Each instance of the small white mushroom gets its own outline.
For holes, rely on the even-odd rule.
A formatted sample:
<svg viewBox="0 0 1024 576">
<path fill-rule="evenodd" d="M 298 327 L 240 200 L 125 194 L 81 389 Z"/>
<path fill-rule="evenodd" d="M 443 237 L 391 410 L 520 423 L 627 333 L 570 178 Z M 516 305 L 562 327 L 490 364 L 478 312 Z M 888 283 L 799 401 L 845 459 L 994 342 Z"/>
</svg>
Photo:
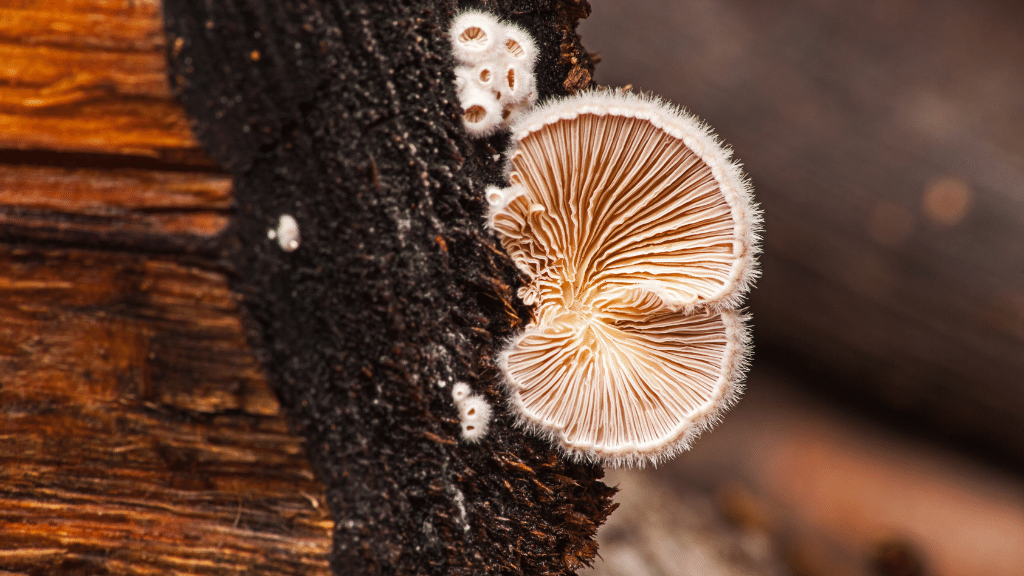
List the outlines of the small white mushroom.
<svg viewBox="0 0 1024 576">
<path fill-rule="evenodd" d="M 290 214 L 284 214 L 279 217 L 277 228 L 268 230 L 268 239 L 276 239 L 280 248 L 286 252 L 291 252 L 295 250 L 299 247 L 301 240 L 300 230 L 297 221 Z"/>
<path fill-rule="evenodd" d="M 497 51 L 504 36 L 504 31 L 497 19 L 492 15 L 484 12 L 474 11 L 465 11 L 454 19 L 449 32 L 455 57 L 465 63 L 483 63 L 493 54 Z"/>
<path fill-rule="evenodd" d="M 459 64 L 455 70 L 456 92 L 463 109 L 464 125 L 471 136 L 479 138 L 489 136 L 499 130 L 508 128 L 512 119 L 520 117 L 536 100 L 537 95 L 534 65 L 537 55 L 537 47 L 528 32 L 514 25 L 500 22 L 493 16 L 482 12 L 468 11 L 456 17 L 450 29 L 454 57 Z"/>
<path fill-rule="evenodd" d="M 463 422 L 477 422 L 489 420 L 490 410 L 490 406 L 481 396 L 475 395 L 471 395 L 459 402 L 460 416 Z"/>
<path fill-rule="evenodd" d="M 471 389 L 468 384 L 462 382 L 458 382 L 453 386 L 452 393 L 453 400 L 458 404 L 459 403 L 466 398 L 471 394 Z"/>
<path fill-rule="evenodd" d="M 484 437 L 488 430 L 491 417 L 491 405 L 481 396 L 472 394 L 469 385 L 459 382 L 453 387 L 452 394 L 454 400 L 459 411 L 463 439 L 468 442 L 475 443 Z"/>
<path fill-rule="evenodd" d="M 512 62 L 504 66 L 497 80 L 496 88 L 500 95 L 499 99 L 504 104 L 518 105 L 527 102 L 531 93 L 535 91 L 533 74 L 523 64 Z"/>
<path fill-rule="evenodd" d="M 498 78 L 498 73 L 495 69 L 493 63 L 485 62 L 472 70 L 470 76 L 475 84 L 482 88 L 488 89 L 495 85 Z"/>
<path fill-rule="evenodd" d="M 538 51 L 535 43 L 529 33 L 516 25 L 504 24 L 504 40 L 502 48 L 507 57 L 512 60 L 523 64 L 530 70 L 532 70 L 537 57 Z"/>
<path fill-rule="evenodd" d="M 506 195 L 505 190 L 507 190 L 492 185 L 485 188 L 485 198 L 492 207 L 504 206 Z"/>
<path fill-rule="evenodd" d="M 460 100 L 464 110 L 463 123 L 468 132 L 472 135 L 478 137 L 484 137 L 494 133 L 502 124 L 502 109 L 495 96 L 493 91 L 469 84 L 460 93 Z"/>
<path fill-rule="evenodd" d="M 503 353 L 500 360 L 522 423 L 555 441 L 569 455 L 619 466 L 656 462 L 684 449 L 738 397 L 748 349 L 743 315 L 735 310 L 755 276 L 759 214 L 752 201 L 749 184 L 710 131 L 696 119 L 661 101 L 620 92 L 595 92 L 565 99 L 532 110 L 516 121 L 507 169 L 510 187 L 503 190 L 488 189 L 489 219 L 504 247 L 531 283 L 519 292 L 525 303 L 537 305 L 527 329 Z"/>
</svg>

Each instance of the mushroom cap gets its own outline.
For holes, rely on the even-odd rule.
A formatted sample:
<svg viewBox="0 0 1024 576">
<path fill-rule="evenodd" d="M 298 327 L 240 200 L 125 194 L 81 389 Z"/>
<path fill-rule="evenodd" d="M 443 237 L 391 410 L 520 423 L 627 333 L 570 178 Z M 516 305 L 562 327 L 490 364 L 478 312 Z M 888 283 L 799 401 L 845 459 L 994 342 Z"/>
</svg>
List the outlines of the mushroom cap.
<svg viewBox="0 0 1024 576">
<path fill-rule="evenodd" d="M 599 313 L 585 319 L 570 313 L 530 326 L 501 357 L 500 362 L 512 386 L 511 401 L 524 425 L 551 440 L 573 458 L 602 461 L 613 466 L 642 466 L 648 461 L 656 463 L 689 448 L 694 438 L 718 421 L 722 413 L 734 404 L 742 390 L 742 376 L 747 366 L 748 332 L 742 315 L 732 310 L 713 312 L 706 310 L 690 315 L 665 309 L 646 318 L 626 320 Z"/>
<path fill-rule="evenodd" d="M 510 62 L 497 70 L 498 74 L 494 84 L 497 91 L 501 95 L 500 99 L 503 104 L 511 104 L 515 105 L 526 103 L 529 99 L 531 94 L 536 90 L 534 74 L 523 64 L 516 62 Z"/>
<path fill-rule="evenodd" d="M 286 252 L 293 252 L 299 247 L 301 240 L 301 234 L 299 226 L 294 217 L 288 214 L 282 214 L 279 218 L 275 236 L 281 249 Z"/>
<path fill-rule="evenodd" d="M 491 410 L 489 403 L 480 396 L 472 395 L 459 402 L 460 418 L 464 424 L 473 424 L 485 427 L 490 420 Z"/>
<path fill-rule="evenodd" d="M 705 305 L 716 309 L 735 308 L 757 275 L 756 262 L 760 215 L 753 203 L 750 185 L 729 153 L 705 125 L 692 116 L 661 101 L 624 92 L 590 92 L 541 106 L 520 117 L 512 127 L 514 151 L 505 164 L 510 186 L 524 191 L 500 209 L 492 209 L 488 219 L 517 265 L 530 277 L 541 281 L 553 274 L 596 292 L 642 284 L 659 294 L 669 306 L 688 311 Z"/>
<path fill-rule="evenodd" d="M 463 125 L 469 133 L 477 137 L 487 136 L 500 129 L 502 122 L 502 107 L 491 91 L 469 82 L 459 93 L 460 101 L 463 108 Z"/>
<path fill-rule="evenodd" d="M 497 83 L 498 76 L 501 72 L 501 68 L 489 62 L 485 62 L 472 69 L 468 76 L 474 84 L 482 88 L 487 88 L 492 89 Z"/>
<path fill-rule="evenodd" d="M 495 16 L 487 12 L 468 10 L 460 13 L 453 21 L 449 31 L 455 56 L 459 61 L 469 64 L 482 63 L 493 57 L 500 49 L 506 32 Z"/>
<path fill-rule="evenodd" d="M 452 390 L 452 394 L 453 400 L 457 403 L 459 403 L 470 395 L 472 391 L 468 384 L 462 382 L 458 382 L 453 386 Z"/>
<path fill-rule="evenodd" d="M 509 188 L 488 190 L 489 222 L 517 265 L 531 280 L 519 293 L 525 303 L 535 305 L 532 322 L 500 358 L 511 390 L 511 400 L 525 425 L 554 439 L 567 453 L 616 465 L 656 462 L 688 447 L 691 440 L 737 398 L 749 348 L 743 315 L 734 310 L 757 274 L 755 260 L 760 219 L 747 182 L 736 163 L 706 127 L 691 116 L 658 100 L 621 92 L 594 92 L 550 103 L 525 114 L 513 124 L 513 151 L 507 163 Z"/>
<path fill-rule="evenodd" d="M 538 50 L 530 33 L 516 25 L 507 23 L 503 26 L 505 34 L 502 43 L 502 48 L 505 55 L 508 59 L 524 64 L 527 70 L 532 71 L 535 62 L 538 54 Z"/>
</svg>

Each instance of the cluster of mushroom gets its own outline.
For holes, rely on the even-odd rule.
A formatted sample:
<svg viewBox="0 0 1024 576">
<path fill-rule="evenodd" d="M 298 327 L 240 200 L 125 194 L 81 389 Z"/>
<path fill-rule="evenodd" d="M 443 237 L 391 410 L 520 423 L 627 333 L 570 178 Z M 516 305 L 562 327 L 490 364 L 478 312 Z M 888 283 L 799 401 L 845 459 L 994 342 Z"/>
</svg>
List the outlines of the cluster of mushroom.
<svg viewBox="0 0 1024 576">
<path fill-rule="evenodd" d="M 465 127 L 472 137 L 486 137 L 508 126 L 520 115 L 531 107 L 536 100 L 534 71 L 537 49 L 529 34 L 517 26 L 500 22 L 492 15 L 476 11 L 466 11 L 454 19 L 450 31 L 454 57 L 459 62 L 455 70 L 457 94 L 464 112 L 463 117 Z"/>
<path fill-rule="evenodd" d="M 507 159 L 508 188 L 488 188 L 489 222 L 507 252 L 531 281 L 518 293 L 524 302 L 534 306 L 531 323 L 503 352 L 500 361 L 520 423 L 549 438 L 572 457 L 618 465 L 640 465 L 663 460 L 682 450 L 738 398 L 750 348 L 740 301 L 755 278 L 760 218 L 748 181 L 709 129 L 689 114 L 657 99 L 608 90 L 581 94 L 536 107 L 512 125 L 512 148 Z"/>
<path fill-rule="evenodd" d="M 470 388 L 467 384 L 461 382 L 454 385 L 452 392 L 453 399 L 459 411 L 463 439 L 469 442 L 477 442 L 486 435 L 491 417 L 491 406 L 482 396 L 473 394 Z"/>
</svg>

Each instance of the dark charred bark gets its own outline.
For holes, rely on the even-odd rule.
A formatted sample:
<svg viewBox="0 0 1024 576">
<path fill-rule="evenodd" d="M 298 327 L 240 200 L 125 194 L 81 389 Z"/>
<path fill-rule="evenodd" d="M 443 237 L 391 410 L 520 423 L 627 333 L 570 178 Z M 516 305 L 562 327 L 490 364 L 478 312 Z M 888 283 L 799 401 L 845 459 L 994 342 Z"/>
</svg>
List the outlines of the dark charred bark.
<svg viewBox="0 0 1024 576">
<path fill-rule="evenodd" d="M 169 0 L 165 6 L 172 83 L 210 154 L 235 176 L 235 211 L 228 239 L 234 289 L 241 294 L 254 342 L 272 383 L 297 429 L 305 436 L 314 466 L 326 486 L 335 525 L 333 570 L 340 574 L 569 574 L 595 557 L 595 531 L 614 507 L 600 467 L 566 462 L 550 445 L 515 428 L 493 358 L 529 314 L 514 297 L 518 272 L 484 226 L 483 186 L 500 181 L 507 135 L 471 142 L 462 130 L 446 27 L 459 7 L 453 2 L 199 1 Z M 537 67 L 541 100 L 589 86 L 592 66 L 575 33 L 576 22 L 590 13 L 586 0 L 527 0 L 479 5 L 532 31 L 542 51 Z M 496 406 L 489 435 L 478 445 L 463 443 L 450 387 L 461 380 Z M 301 229 L 301 247 L 287 254 L 267 234 L 283 213 L 293 215 Z"/>
</svg>

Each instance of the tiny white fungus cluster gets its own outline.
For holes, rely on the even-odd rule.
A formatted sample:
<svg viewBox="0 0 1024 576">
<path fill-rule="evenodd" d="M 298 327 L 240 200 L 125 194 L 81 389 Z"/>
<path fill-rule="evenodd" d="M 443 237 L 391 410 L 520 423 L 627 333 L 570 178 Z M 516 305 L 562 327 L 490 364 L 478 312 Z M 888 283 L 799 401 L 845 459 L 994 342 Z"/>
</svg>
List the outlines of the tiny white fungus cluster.
<svg viewBox="0 0 1024 576">
<path fill-rule="evenodd" d="M 291 252 L 295 250 L 299 247 L 301 240 L 300 230 L 297 221 L 290 214 L 284 214 L 279 217 L 277 228 L 268 230 L 267 235 L 268 239 L 276 240 L 281 249 L 286 252 Z"/>
<path fill-rule="evenodd" d="M 473 394 L 468 384 L 460 383 L 453 385 L 452 396 L 459 411 L 463 439 L 469 442 L 477 442 L 486 435 L 491 417 L 491 406 L 482 396 Z"/>
<path fill-rule="evenodd" d="M 508 126 L 536 101 L 534 67 L 537 51 L 534 41 L 526 31 L 514 25 L 500 22 L 492 15 L 477 11 L 465 11 L 455 18 L 450 29 L 453 53 L 459 65 L 455 68 L 457 94 L 464 112 L 463 117 L 465 128 L 473 137 L 484 137 Z"/>
</svg>

